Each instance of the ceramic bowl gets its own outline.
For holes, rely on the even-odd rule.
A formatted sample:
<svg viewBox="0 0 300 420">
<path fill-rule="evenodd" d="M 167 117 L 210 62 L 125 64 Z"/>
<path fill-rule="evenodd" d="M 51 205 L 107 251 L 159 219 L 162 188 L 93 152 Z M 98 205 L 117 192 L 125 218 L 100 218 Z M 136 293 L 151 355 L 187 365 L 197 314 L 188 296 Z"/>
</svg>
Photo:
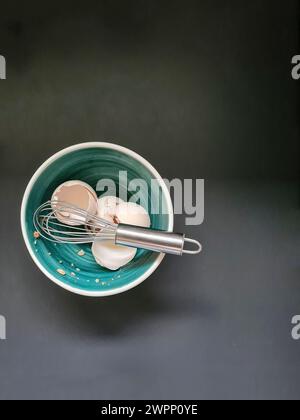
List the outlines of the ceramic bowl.
<svg viewBox="0 0 300 420">
<path fill-rule="evenodd" d="M 127 171 L 128 183 L 133 179 L 142 179 L 146 181 L 148 188 L 141 191 L 142 198 L 140 204 L 150 206 L 150 201 L 162 200 L 166 211 L 162 214 L 151 214 L 151 228 L 173 231 L 173 209 L 169 192 L 162 178 L 149 162 L 136 153 L 126 148 L 114 144 L 101 142 L 93 142 L 91 143 L 84 143 L 69 147 L 57 153 L 48 159 L 35 173 L 28 184 L 23 198 L 21 212 L 21 224 L 23 236 L 29 252 L 34 262 L 47 277 L 60 286 L 74 293 L 87 296 L 108 296 L 126 291 L 138 285 L 152 274 L 162 261 L 164 255 L 140 249 L 130 263 L 116 271 L 111 271 L 98 265 L 93 258 L 90 245 L 80 245 L 56 244 L 41 238 L 37 239 L 34 237 L 33 214 L 36 208 L 49 199 L 57 186 L 68 180 L 80 180 L 86 182 L 96 190 L 97 182 L 101 179 L 106 178 L 113 179 L 120 189 L 127 187 L 119 182 L 119 171 Z M 160 197 L 150 194 L 151 179 L 156 179 L 161 187 Z M 78 253 L 82 248 L 85 252 L 84 256 L 79 256 Z M 57 270 L 63 270 L 65 275 L 60 274 Z"/>
</svg>

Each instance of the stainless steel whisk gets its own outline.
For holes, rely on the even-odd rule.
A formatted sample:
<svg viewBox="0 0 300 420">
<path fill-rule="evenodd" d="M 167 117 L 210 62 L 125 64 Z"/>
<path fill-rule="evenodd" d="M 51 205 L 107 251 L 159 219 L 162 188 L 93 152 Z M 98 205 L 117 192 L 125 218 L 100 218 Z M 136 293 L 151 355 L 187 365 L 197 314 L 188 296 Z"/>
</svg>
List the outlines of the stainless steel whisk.
<svg viewBox="0 0 300 420">
<path fill-rule="evenodd" d="M 77 244 L 93 243 L 94 241 L 105 240 L 113 240 L 115 244 L 120 245 L 177 255 L 188 254 L 197 254 L 202 250 L 202 246 L 198 241 L 188 238 L 183 234 L 162 231 L 123 224 L 114 224 L 89 213 L 71 204 L 52 200 L 41 205 L 35 212 L 33 218 L 34 229 L 44 238 L 50 241 L 58 243 Z M 57 214 L 68 214 L 68 220 L 75 225 L 71 225 L 62 223 L 57 219 Z M 195 249 L 184 249 L 185 242 L 195 245 Z"/>
</svg>

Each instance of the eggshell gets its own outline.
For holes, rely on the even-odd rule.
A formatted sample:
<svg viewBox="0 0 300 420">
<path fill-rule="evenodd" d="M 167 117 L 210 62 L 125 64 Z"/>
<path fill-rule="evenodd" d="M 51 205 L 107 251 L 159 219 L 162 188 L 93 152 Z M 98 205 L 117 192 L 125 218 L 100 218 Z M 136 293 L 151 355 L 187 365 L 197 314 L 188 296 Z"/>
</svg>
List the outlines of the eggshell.
<svg viewBox="0 0 300 420">
<path fill-rule="evenodd" d="M 127 203 L 115 197 L 107 196 L 98 200 L 98 216 L 113 223 L 122 223 L 135 225 L 143 227 L 150 227 L 150 219 L 146 210 L 142 207 L 134 203 Z M 111 270 L 116 270 L 130 262 L 136 254 L 137 250 L 136 248 L 118 245 L 115 245 L 113 241 L 109 240 L 99 241 L 94 242 L 92 246 L 92 252 L 97 263 L 102 266 Z"/>
<path fill-rule="evenodd" d="M 68 181 L 60 185 L 54 192 L 52 196 L 51 201 L 59 201 L 70 204 L 83 210 L 94 215 L 96 214 L 97 210 L 97 196 L 94 190 L 87 183 L 77 180 L 71 180 L 73 181 Z M 80 215 L 71 214 L 66 211 L 57 211 L 58 205 L 52 204 L 53 210 L 56 210 L 56 216 L 59 221 L 65 224 L 73 226 L 80 225 L 85 222 L 85 218 Z"/>
<path fill-rule="evenodd" d="M 125 265 L 133 259 L 137 251 L 136 248 L 132 248 L 124 246 L 116 245 L 112 241 L 108 240 L 99 241 L 95 241 L 92 246 L 92 252 L 97 263 L 102 266 L 111 270 L 116 270 Z"/>
<path fill-rule="evenodd" d="M 143 227 L 149 228 L 151 223 L 149 215 L 145 209 L 141 206 L 135 203 L 128 202 L 120 203 L 116 210 L 116 214 L 117 218 L 121 223 Z"/>
<path fill-rule="evenodd" d="M 98 198 L 97 207 L 97 216 L 106 220 L 112 223 L 116 223 L 116 218 L 115 218 L 117 210 L 117 206 L 118 207 L 120 203 L 123 203 L 123 200 L 117 197 L 113 196 L 106 196 Z"/>
</svg>

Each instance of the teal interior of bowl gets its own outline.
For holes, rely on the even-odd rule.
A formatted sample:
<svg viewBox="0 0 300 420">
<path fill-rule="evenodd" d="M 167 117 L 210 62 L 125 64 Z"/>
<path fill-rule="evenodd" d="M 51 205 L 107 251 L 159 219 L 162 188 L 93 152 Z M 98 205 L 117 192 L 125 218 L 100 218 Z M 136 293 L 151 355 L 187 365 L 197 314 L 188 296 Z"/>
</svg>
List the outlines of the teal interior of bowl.
<svg viewBox="0 0 300 420">
<path fill-rule="evenodd" d="M 127 191 L 125 184 L 119 183 L 119 171 L 127 171 L 128 182 L 138 178 L 146 181 L 148 188 L 140 188 L 141 200 L 140 204 L 145 207 L 151 208 L 151 201 L 163 200 L 164 206 L 166 198 L 163 194 L 151 195 L 150 185 L 153 175 L 151 171 L 134 158 L 120 151 L 101 147 L 90 147 L 69 152 L 53 162 L 43 171 L 34 184 L 28 198 L 25 210 L 25 229 L 32 250 L 39 262 L 47 271 L 59 281 L 75 288 L 89 292 L 106 291 L 128 285 L 136 280 L 146 272 L 154 264 L 158 254 L 140 249 L 130 263 L 116 271 L 111 271 L 102 267 L 95 262 L 92 254 L 90 245 L 80 245 L 56 244 L 42 238 L 34 239 L 33 215 L 36 208 L 46 201 L 51 199 L 53 191 L 62 183 L 69 180 L 80 180 L 85 182 L 95 189 L 98 181 L 105 178 L 114 180 L 118 188 Z M 150 214 L 152 229 L 168 230 L 169 215 L 161 214 Z M 82 248 L 85 252 L 84 256 L 79 256 L 78 253 Z M 67 274 L 63 275 L 58 273 L 59 268 Z M 127 197 L 130 199 L 130 192 Z"/>
</svg>

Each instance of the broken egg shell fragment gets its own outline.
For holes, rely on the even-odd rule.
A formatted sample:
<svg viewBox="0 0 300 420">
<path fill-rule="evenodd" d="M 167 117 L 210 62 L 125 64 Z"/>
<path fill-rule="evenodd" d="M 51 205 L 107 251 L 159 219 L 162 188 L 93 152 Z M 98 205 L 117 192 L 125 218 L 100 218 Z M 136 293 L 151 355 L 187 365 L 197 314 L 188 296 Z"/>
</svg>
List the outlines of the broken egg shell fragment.
<svg viewBox="0 0 300 420">
<path fill-rule="evenodd" d="M 132 225 L 149 228 L 151 224 L 150 218 L 148 212 L 141 206 L 135 203 L 129 202 L 123 202 L 117 207 L 116 211 L 116 215 L 120 222 L 125 224 Z"/>
<path fill-rule="evenodd" d="M 123 203 L 123 200 L 117 197 L 113 196 L 103 196 L 99 198 L 98 197 L 97 208 L 97 216 L 110 222 L 111 223 L 116 223 L 115 216 L 116 218 L 116 210 L 121 203 Z"/>
<path fill-rule="evenodd" d="M 68 181 L 60 185 L 54 192 L 51 199 L 54 203 L 52 203 L 52 208 L 55 212 L 56 218 L 62 223 L 73 226 L 83 225 L 86 219 L 81 215 L 72 214 L 64 210 L 58 211 L 59 206 L 54 204 L 58 201 L 68 204 L 72 205 L 81 209 L 93 215 L 97 214 L 97 196 L 95 192 L 87 183 L 77 180 Z"/>
<path fill-rule="evenodd" d="M 129 224 L 144 227 L 150 227 L 150 218 L 146 210 L 141 206 L 135 203 L 126 203 L 115 197 L 108 196 L 98 200 L 98 215 L 100 214 L 103 219 L 113 222 L 117 219 L 119 223 Z M 135 248 L 125 246 L 117 245 L 111 240 L 104 240 L 102 241 L 95 241 L 92 246 L 92 252 L 95 259 L 98 264 L 113 271 L 117 270 L 130 262 L 136 256 L 137 249 Z"/>
<path fill-rule="evenodd" d="M 107 268 L 114 271 L 127 264 L 133 259 L 137 252 L 136 248 L 132 248 L 124 246 L 116 245 L 110 240 L 106 240 L 102 241 L 95 241 L 92 246 L 92 252 L 97 263 L 103 267 Z"/>
</svg>

